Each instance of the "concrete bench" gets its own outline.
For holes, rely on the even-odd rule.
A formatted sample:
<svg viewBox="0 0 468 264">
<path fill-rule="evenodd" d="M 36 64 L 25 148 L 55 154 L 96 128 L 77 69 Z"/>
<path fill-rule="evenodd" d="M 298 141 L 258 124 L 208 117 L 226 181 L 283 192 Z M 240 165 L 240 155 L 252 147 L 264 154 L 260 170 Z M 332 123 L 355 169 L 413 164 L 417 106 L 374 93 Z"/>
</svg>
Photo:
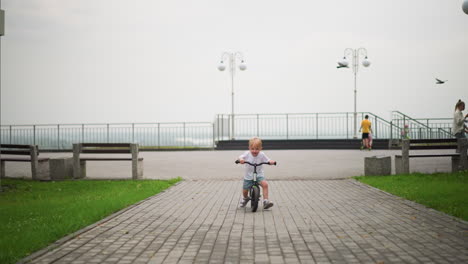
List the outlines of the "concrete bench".
<svg viewBox="0 0 468 264">
<path fill-rule="evenodd" d="M 132 161 L 132 179 L 141 179 L 143 176 L 143 158 L 138 158 L 139 148 L 138 144 L 124 143 L 81 143 L 77 144 L 73 144 L 73 178 L 78 179 L 86 177 L 86 161 Z M 130 153 L 131 157 L 118 157 L 114 156 L 94 157 L 80 157 L 81 153 L 94 154 L 121 154 Z"/>
<path fill-rule="evenodd" d="M 2 179 L 6 175 L 5 164 L 7 162 L 27 162 L 31 163 L 31 174 L 33 180 L 50 180 L 49 169 L 49 158 L 45 158 L 39 157 L 39 151 L 37 145 L 31 145 L 9 144 L 0 144 L 1 152 L 1 175 Z"/>
<path fill-rule="evenodd" d="M 412 158 L 420 158 L 443 157 L 450 157 L 452 162 L 452 171 L 455 172 L 468 169 L 468 160 L 467 153 L 468 139 L 457 139 L 439 140 L 436 142 L 430 142 L 426 143 L 420 142 L 410 142 L 410 140 L 404 139 L 402 142 L 402 155 L 395 155 L 395 170 L 396 174 L 405 174 L 410 172 L 409 159 Z M 410 155 L 409 152 L 410 149 L 448 149 L 457 149 L 458 153 L 450 154 L 424 154 Z"/>
</svg>

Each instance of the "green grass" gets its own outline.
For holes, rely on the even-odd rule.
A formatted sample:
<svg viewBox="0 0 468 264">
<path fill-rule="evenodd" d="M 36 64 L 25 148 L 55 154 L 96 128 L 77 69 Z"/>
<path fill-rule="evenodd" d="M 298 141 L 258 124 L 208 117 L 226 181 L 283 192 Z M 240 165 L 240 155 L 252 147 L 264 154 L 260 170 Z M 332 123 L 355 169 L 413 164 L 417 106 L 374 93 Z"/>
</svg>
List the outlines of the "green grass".
<svg viewBox="0 0 468 264">
<path fill-rule="evenodd" d="M 354 178 L 362 182 L 390 193 L 424 205 L 462 219 L 468 221 L 468 171 L 454 173 L 445 173 L 425 174 L 417 173 L 400 175 L 380 176 L 362 176 Z"/>
<path fill-rule="evenodd" d="M 117 211 L 162 191 L 181 180 L 178 178 L 170 180 L 140 180 L 136 181 L 128 180 L 113 181 L 107 180 L 88 180 L 40 182 L 27 180 L 2 179 L 2 192 L 0 192 L 0 263 L 13 263 L 63 237 L 95 222 Z"/>
</svg>

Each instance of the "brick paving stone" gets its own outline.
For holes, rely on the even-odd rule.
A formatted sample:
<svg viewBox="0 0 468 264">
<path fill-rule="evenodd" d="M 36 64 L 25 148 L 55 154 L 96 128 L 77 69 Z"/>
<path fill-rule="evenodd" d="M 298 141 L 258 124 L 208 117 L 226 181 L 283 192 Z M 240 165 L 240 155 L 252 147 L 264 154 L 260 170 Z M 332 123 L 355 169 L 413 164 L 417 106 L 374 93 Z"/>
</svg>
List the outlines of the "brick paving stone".
<svg viewBox="0 0 468 264">
<path fill-rule="evenodd" d="M 340 180 L 274 180 L 269 182 L 271 199 L 276 205 L 268 210 L 259 209 L 255 214 L 248 208 L 238 208 L 241 197 L 241 181 L 215 180 L 185 181 L 170 189 L 145 201 L 66 242 L 54 249 L 32 260 L 33 263 L 235 263 L 468 263 L 468 223 L 412 202 L 394 196 L 350 179 Z"/>
</svg>

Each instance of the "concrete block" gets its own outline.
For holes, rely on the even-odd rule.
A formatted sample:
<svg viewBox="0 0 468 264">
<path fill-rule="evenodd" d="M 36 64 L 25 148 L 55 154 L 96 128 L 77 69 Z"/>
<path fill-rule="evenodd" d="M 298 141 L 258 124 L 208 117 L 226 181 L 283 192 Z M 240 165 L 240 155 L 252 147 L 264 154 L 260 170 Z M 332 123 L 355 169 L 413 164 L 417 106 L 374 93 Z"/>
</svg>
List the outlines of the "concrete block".
<svg viewBox="0 0 468 264">
<path fill-rule="evenodd" d="M 80 157 L 81 148 L 82 148 L 81 144 L 73 144 L 73 162 L 74 160 L 73 169 L 73 175 L 75 179 L 78 179 L 82 177 L 83 173 L 81 170 Z"/>
<path fill-rule="evenodd" d="M 143 177 L 143 158 L 139 158 L 138 156 L 139 152 L 139 145 L 137 144 L 130 144 L 132 156 L 132 179 L 142 179 Z"/>
<path fill-rule="evenodd" d="M 0 164 L 0 178 L 4 178 L 6 175 L 5 165 L 5 161 L 1 161 Z"/>
<path fill-rule="evenodd" d="M 73 179 L 73 158 L 71 157 L 61 157 L 59 158 L 51 158 L 49 162 L 50 170 L 50 176 L 52 180 Z"/>
<path fill-rule="evenodd" d="M 457 172 L 466 170 L 463 167 L 463 166 L 460 161 L 460 156 L 453 156 L 451 160 L 452 162 L 452 172 Z M 466 158 L 467 163 L 468 162 L 468 158 Z"/>
<path fill-rule="evenodd" d="M 458 170 L 461 171 L 468 170 L 468 139 L 464 138 L 462 139 L 458 139 L 457 141 L 458 149 L 460 154 L 460 158 L 458 166 Z"/>
<path fill-rule="evenodd" d="M 38 180 L 51 180 L 50 173 L 49 163 L 50 161 L 49 159 L 45 159 L 43 160 L 39 160 L 35 161 L 37 162 L 34 174 L 33 173 L 34 177 L 33 179 Z"/>
<path fill-rule="evenodd" d="M 87 174 L 86 165 L 86 160 L 79 160 L 79 172 L 78 177 L 74 172 L 74 177 L 76 179 L 81 179 L 85 178 Z M 74 171 L 75 173 L 76 171 L 76 169 L 74 167 Z M 75 159 L 74 161 L 74 165 L 75 167 Z"/>
<path fill-rule="evenodd" d="M 143 164 L 143 160 L 144 159 L 140 158 L 138 160 L 138 168 L 137 177 L 138 175 L 137 179 L 143 179 L 143 168 L 144 168 Z"/>
<path fill-rule="evenodd" d="M 391 175 L 391 157 L 389 156 L 373 156 L 371 157 L 365 157 L 365 163 L 364 161 L 365 170 L 365 174 L 366 176 L 375 175 Z"/>
</svg>

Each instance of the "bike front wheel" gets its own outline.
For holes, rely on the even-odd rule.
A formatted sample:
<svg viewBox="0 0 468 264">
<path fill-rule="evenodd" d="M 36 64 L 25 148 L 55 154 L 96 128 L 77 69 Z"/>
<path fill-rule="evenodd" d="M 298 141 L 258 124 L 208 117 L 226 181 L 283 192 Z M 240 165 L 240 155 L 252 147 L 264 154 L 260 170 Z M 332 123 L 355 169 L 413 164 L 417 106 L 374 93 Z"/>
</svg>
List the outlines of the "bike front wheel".
<svg viewBox="0 0 468 264">
<path fill-rule="evenodd" d="M 252 212 L 256 212 L 256 209 L 257 211 L 260 195 L 260 190 L 258 186 L 253 186 L 251 190 L 251 202 Z"/>
</svg>

